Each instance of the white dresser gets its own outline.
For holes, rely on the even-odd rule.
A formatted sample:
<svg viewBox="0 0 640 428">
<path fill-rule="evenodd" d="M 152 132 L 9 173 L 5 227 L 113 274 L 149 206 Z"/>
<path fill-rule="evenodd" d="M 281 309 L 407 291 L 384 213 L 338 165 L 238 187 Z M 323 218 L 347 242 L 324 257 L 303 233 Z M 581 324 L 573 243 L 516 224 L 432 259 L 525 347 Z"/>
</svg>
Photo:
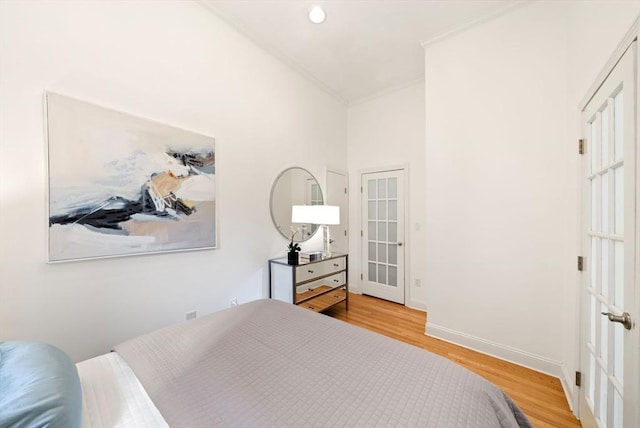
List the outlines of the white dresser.
<svg viewBox="0 0 640 428">
<path fill-rule="evenodd" d="M 335 253 L 329 258 L 311 262 L 301 257 L 299 265 L 288 265 L 286 257 L 269 260 L 271 298 L 295 304 L 317 312 L 321 312 L 338 303 L 345 302 L 345 308 L 348 309 L 348 255 Z"/>
</svg>

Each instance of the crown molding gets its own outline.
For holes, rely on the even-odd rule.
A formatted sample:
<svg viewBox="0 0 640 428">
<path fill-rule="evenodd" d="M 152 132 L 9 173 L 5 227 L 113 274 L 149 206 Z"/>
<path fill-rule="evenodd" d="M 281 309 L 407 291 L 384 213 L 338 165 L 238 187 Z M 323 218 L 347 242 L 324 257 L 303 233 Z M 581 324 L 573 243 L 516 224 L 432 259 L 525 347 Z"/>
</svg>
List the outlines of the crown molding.
<svg viewBox="0 0 640 428">
<path fill-rule="evenodd" d="M 379 98 L 384 97 L 391 94 L 413 86 L 421 84 L 425 82 L 424 76 L 401 84 L 396 85 L 363 97 L 358 98 L 352 101 L 348 102 L 348 107 L 350 107 L 369 102 Z"/>
<path fill-rule="evenodd" d="M 421 43 L 422 47 L 424 48 L 449 38 L 466 31 L 472 28 L 488 22 L 513 11 L 522 7 L 540 1 L 538 0 L 517 0 L 501 8 L 482 17 L 468 21 L 468 22 L 449 31 L 436 36 Z"/>
</svg>

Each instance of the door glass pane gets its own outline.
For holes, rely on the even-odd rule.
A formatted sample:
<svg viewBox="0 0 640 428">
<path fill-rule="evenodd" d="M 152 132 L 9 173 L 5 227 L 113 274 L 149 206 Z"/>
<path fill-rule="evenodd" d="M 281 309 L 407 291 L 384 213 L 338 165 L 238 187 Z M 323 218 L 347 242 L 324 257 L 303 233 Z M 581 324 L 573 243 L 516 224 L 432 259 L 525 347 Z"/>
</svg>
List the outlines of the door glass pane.
<svg viewBox="0 0 640 428">
<path fill-rule="evenodd" d="M 373 240 L 377 240 L 377 235 L 376 222 L 374 221 L 369 221 L 368 224 L 368 239 Z"/>
<path fill-rule="evenodd" d="M 386 179 L 378 179 L 378 199 L 382 199 L 387 198 L 387 190 Z"/>
<path fill-rule="evenodd" d="M 388 285 L 396 287 L 397 285 L 397 268 L 394 266 L 389 266 L 388 269 Z"/>
<path fill-rule="evenodd" d="M 389 222 L 388 225 L 388 241 L 391 242 L 396 242 L 398 241 L 397 232 L 397 223 L 393 222 Z"/>
<path fill-rule="evenodd" d="M 624 154 L 624 148 L 623 115 L 624 111 L 623 106 L 623 92 L 622 89 L 614 99 L 614 157 L 616 161 L 621 160 Z"/>
<path fill-rule="evenodd" d="M 377 240 L 380 241 L 386 241 L 387 239 L 386 223 L 384 222 L 379 222 L 378 225 L 378 236 Z"/>
<path fill-rule="evenodd" d="M 596 299 L 594 295 L 590 295 L 590 299 L 589 324 L 589 336 L 588 341 L 591 345 L 595 346 L 596 342 L 596 317 L 598 313 L 596 305 Z"/>
<path fill-rule="evenodd" d="M 613 408 L 613 428 L 623 427 L 623 401 L 620 395 L 616 389 L 614 393 Z"/>
<path fill-rule="evenodd" d="M 368 219 L 371 220 L 375 220 L 377 216 L 376 215 L 376 205 L 377 205 L 375 201 L 368 201 Z"/>
<path fill-rule="evenodd" d="M 377 278 L 376 271 L 377 273 L 376 265 L 375 263 L 368 263 L 368 280 L 372 282 L 377 282 Z"/>
<path fill-rule="evenodd" d="M 596 259 L 595 267 L 597 274 L 595 279 L 594 288 L 598 294 L 602 294 L 601 283 L 601 277 L 600 273 L 602 268 L 601 261 L 601 253 L 602 239 L 596 238 Z"/>
<path fill-rule="evenodd" d="M 607 107 L 602 111 L 601 120 L 601 127 L 602 131 L 601 136 L 601 163 L 602 167 L 606 167 L 609 162 L 608 156 L 609 146 L 609 108 Z"/>
<path fill-rule="evenodd" d="M 375 242 L 368 242 L 368 260 L 371 261 L 375 261 L 377 260 L 376 251 L 376 246 Z"/>
<path fill-rule="evenodd" d="M 387 269 L 386 265 L 378 265 L 378 281 L 376 282 L 383 284 L 387 284 L 387 280 L 386 269 Z"/>
<path fill-rule="evenodd" d="M 386 220 L 387 218 L 387 209 L 386 205 L 387 205 L 386 201 L 379 201 L 377 202 L 378 210 L 378 219 L 381 220 Z"/>
<path fill-rule="evenodd" d="M 614 209 L 615 215 L 614 224 L 614 234 L 624 234 L 624 167 L 622 166 L 615 169 L 614 174 Z"/>
<path fill-rule="evenodd" d="M 395 200 L 389 200 L 388 203 L 388 219 L 391 220 L 397 220 L 397 201 Z"/>
<path fill-rule="evenodd" d="M 607 401 L 608 379 L 605 370 L 600 369 L 599 406 L 598 418 L 602 421 L 604 426 L 606 426 L 607 416 Z"/>
<path fill-rule="evenodd" d="M 598 150 L 597 141 L 597 122 L 595 119 L 590 125 L 591 131 L 590 146 L 589 144 L 591 163 L 591 173 L 595 172 L 598 168 L 597 161 L 597 154 Z"/>
<path fill-rule="evenodd" d="M 614 366 L 613 373 L 614 377 L 618 380 L 621 385 L 623 385 L 623 380 L 624 366 L 623 362 L 624 344 L 624 330 L 621 326 L 617 326 L 613 329 L 614 331 Z"/>
<path fill-rule="evenodd" d="M 588 391 L 588 398 L 591 404 L 595 406 L 595 386 L 596 380 L 595 373 L 596 375 L 595 366 L 596 366 L 595 361 L 595 356 L 589 351 L 589 372 L 588 381 L 589 383 L 587 391 Z M 595 412 L 595 408 L 592 408 L 592 411 Z"/>
<path fill-rule="evenodd" d="M 614 244 L 614 305 L 619 308 L 623 308 L 624 306 L 624 243 L 620 241 L 615 241 Z"/>
<path fill-rule="evenodd" d="M 600 325 L 600 358 L 604 361 L 605 367 L 608 359 L 608 333 L 609 321 L 607 317 L 603 315 L 600 315 L 601 322 Z M 608 312 L 607 305 L 601 303 L 600 309 L 600 313 L 604 312 Z"/>
<path fill-rule="evenodd" d="M 369 179 L 371 180 L 368 180 L 368 199 L 376 199 L 377 189 L 377 185 L 376 187 L 377 180 L 373 179 Z"/>
<path fill-rule="evenodd" d="M 389 178 L 388 181 L 388 197 L 391 198 L 397 198 L 397 178 Z"/>
<path fill-rule="evenodd" d="M 597 256 L 597 246 L 598 238 L 592 237 L 591 240 L 591 250 L 590 279 L 591 281 L 590 286 L 595 290 L 597 290 L 597 274 L 598 270 L 596 264 L 598 259 Z"/>
<path fill-rule="evenodd" d="M 390 244 L 388 247 L 389 253 L 389 264 L 397 265 L 398 262 L 397 257 L 397 245 Z"/>
<path fill-rule="evenodd" d="M 609 250 L 608 252 L 609 244 L 609 240 L 605 239 L 602 239 L 601 260 L 601 294 L 606 297 L 609 295 L 609 283 L 608 279 L 609 273 L 609 262 L 608 264 L 609 256 Z"/>
<path fill-rule="evenodd" d="M 387 244 L 378 244 L 378 262 L 386 263 L 387 261 L 387 252 L 386 250 Z"/>
<path fill-rule="evenodd" d="M 597 177 L 591 180 L 591 231 L 597 231 L 598 206 L 597 205 L 598 201 L 597 197 L 598 193 L 598 181 Z"/>
<path fill-rule="evenodd" d="M 601 195 L 601 231 L 607 233 L 609 230 L 609 179 L 609 173 L 604 173 L 601 177 L 601 188 L 602 186 Z"/>
</svg>

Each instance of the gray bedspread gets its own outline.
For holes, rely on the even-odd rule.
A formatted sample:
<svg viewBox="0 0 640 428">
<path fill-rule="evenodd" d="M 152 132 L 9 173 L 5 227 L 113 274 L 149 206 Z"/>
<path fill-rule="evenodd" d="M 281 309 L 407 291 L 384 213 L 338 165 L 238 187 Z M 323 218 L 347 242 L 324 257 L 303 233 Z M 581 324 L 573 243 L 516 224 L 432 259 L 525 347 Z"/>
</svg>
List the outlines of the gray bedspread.
<svg viewBox="0 0 640 428">
<path fill-rule="evenodd" d="M 531 427 L 526 417 L 503 391 L 475 374 L 443 358 L 423 350 L 316 313 L 276 300 L 259 300 L 141 336 L 119 345 L 115 349 L 129 364 L 171 428 L 251 427 Z"/>
</svg>

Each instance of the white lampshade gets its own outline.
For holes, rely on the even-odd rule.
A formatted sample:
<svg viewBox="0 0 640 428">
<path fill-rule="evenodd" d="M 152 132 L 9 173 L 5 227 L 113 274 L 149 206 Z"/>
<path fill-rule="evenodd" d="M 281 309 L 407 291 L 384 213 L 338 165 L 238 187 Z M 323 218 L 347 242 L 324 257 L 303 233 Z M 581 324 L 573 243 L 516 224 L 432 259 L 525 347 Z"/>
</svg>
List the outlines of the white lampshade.
<svg viewBox="0 0 640 428">
<path fill-rule="evenodd" d="M 315 218 L 313 211 L 313 206 L 301 205 L 292 205 L 292 217 L 291 219 L 292 223 L 312 223 Z"/>
<path fill-rule="evenodd" d="M 292 223 L 305 223 L 323 225 L 336 225 L 340 224 L 340 219 L 339 206 L 317 205 L 294 205 L 292 208 Z"/>
</svg>

